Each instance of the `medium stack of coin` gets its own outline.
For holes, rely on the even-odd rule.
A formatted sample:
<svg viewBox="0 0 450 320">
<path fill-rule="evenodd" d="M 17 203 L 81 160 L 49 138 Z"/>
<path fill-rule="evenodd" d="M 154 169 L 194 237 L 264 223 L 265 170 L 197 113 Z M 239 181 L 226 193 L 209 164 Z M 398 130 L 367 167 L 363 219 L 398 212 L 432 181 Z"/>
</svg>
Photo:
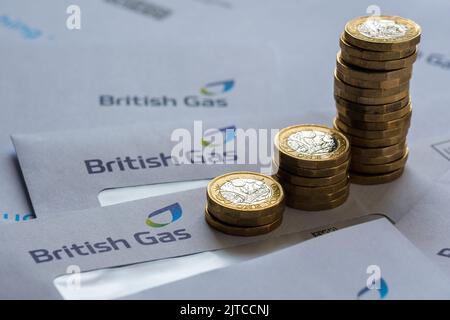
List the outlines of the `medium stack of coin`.
<svg viewBox="0 0 450 320">
<path fill-rule="evenodd" d="M 246 236 L 255 236 L 270 232 L 278 227 L 282 221 L 282 217 L 285 207 L 284 193 L 280 184 L 272 177 L 257 173 L 249 172 L 232 172 L 220 176 L 212 180 L 207 187 L 207 205 L 205 211 L 205 219 L 210 226 L 218 230 L 231 235 Z"/>
<path fill-rule="evenodd" d="M 337 130 L 318 125 L 295 125 L 283 129 L 274 137 L 275 153 L 273 161 L 275 177 L 283 187 L 286 198 L 286 205 L 293 208 L 311 211 L 331 209 L 340 205 L 346 201 L 349 193 L 349 184 L 348 175 L 350 148 L 349 142 L 345 136 Z"/>
<path fill-rule="evenodd" d="M 372 16 L 356 18 L 348 22 L 340 38 L 340 46 L 341 50 L 338 54 L 334 78 L 334 93 L 337 111 L 334 127 L 344 133 L 351 142 L 351 151 L 350 178 L 352 182 L 360 184 L 375 184 L 389 182 L 401 176 L 408 157 L 406 138 L 411 121 L 412 109 L 409 93 L 409 82 L 412 75 L 412 67 L 417 55 L 417 47 L 421 34 L 421 29 L 417 24 L 410 20 L 396 16 Z"/>
</svg>

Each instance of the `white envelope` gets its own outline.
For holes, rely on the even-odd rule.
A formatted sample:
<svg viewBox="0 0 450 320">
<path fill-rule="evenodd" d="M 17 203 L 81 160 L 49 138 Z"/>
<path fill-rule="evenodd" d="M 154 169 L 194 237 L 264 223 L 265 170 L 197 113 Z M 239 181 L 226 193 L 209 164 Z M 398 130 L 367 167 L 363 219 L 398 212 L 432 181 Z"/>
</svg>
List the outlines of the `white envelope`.
<svg viewBox="0 0 450 320">
<path fill-rule="evenodd" d="M 271 254 L 235 265 L 206 273 L 129 296 L 130 299 L 304 299 L 450 299 L 449 278 L 442 272 L 407 240 L 386 218 L 369 222 L 349 227 L 281 250 Z"/>
</svg>

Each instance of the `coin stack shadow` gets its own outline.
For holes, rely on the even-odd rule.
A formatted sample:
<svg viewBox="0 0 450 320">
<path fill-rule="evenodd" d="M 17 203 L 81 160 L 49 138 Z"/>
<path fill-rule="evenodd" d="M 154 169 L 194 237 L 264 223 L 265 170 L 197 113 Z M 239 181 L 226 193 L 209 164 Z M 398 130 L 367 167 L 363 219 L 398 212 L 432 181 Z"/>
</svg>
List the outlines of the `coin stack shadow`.
<svg viewBox="0 0 450 320">
<path fill-rule="evenodd" d="M 334 127 L 342 132 L 349 138 L 351 145 L 350 179 L 352 183 L 363 184 L 375 184 L 389 182 L 401 176 L 408 157 L 406 138 L 410 125 L 412 110 L 409 92 L 409 81 L 412 75 L 412 65 L 416 59 L 417 53 L 416 47 L 420 39 L 420 27 L 410 20 L 393 16 L 382 16 L 378 17 L 359 17 L 348 22 L 340 38 L 340 51 L 337 55 L 336 67 L 334 77 L 334 94 L 338 116 L 334 119 Z"/>
<path fill-rule="evenodd" d="M 227 234 L 239 236 L 256 236 L 270 232 L 277 228 L 281 223 L 285 206 L 285 199 L 283 190 L 280 184 L 272 177 L 257 173 L 251 172 L 232 172 L 217 177 L 210 182 L 207 187 L 207 205 L 205 211 L 205 221 L 213 228 Z"/>
<path fill-rule="evenodd" d="M 274 178 L 278 180 L 283 187 L 286 199 L 286 205 L 293 208 L 309 211 L 315 211 L 331 209 L 343 204 L 349 196 L 349 186 L 348 171 L 350 159 L 349 144 L 348 139 L 337 130 L 318 125 L 298 125 L 282 129 L 275 137 L 274 145 L 275 149 L 273 164 Z"/>
</svg>

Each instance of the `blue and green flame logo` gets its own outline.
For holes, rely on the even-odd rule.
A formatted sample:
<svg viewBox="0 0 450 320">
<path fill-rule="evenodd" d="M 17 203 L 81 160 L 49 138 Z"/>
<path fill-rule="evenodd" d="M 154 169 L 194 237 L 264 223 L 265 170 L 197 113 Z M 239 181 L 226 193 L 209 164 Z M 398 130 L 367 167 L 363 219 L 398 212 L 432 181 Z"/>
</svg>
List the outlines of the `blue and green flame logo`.
<svg viewBox="0 0 450 320">
<path fill-rule="evenodd" d="M 378 291 L 380 300 L 381 299 L 384 299 L 387 295 L 389 290 L 386 281 L 382 278 L 380 278 L 380 288 L 374 290 Z M 357 297 L 359 299 L 366 294 L 372 290 L 370 289 L 366 286 L 358 292 Z"/>
<path fill-rule="evenodd" d="M 210 136 L 214 135 L 220 131 L 223 135 L 223 144 L 225 144 L 229 142 L 234 140 L 236 136 L 236 126 L 232 125 L 233 126 L 229 126 L 217 129 L 217 131 L 210 132 L 209 134 L 203 137 L 202 136 L 201 143 L 202 147 L 213 147 L 217 146 L 217 144 L 213 144 L 208 138 L 208 136 Z"/>
<path fill-rule="evenodd" d="M 227 92 L 233 89 L 235 82 L 234 80 L 223 80 L 225 81 L 221 81 L 213 82 L 209 83 L 200 89 L 201 94 L 208 96 L 212 96 L 223 93 Z"/>
<path fill-rule="evenodd" d="M 146 224 L 151 227 L 154 228 L 159 228 L 164 227 L 176 221 L 181 218 L 182 214 L 182 209 L 179 203 L 177 202 L 170 205 L 152 212 L 148 216 L 146 220 Z M 155 222 L 152 218 L 165 213 L 170 213 L 170 220 L 167 222 Z"/>
</svg>

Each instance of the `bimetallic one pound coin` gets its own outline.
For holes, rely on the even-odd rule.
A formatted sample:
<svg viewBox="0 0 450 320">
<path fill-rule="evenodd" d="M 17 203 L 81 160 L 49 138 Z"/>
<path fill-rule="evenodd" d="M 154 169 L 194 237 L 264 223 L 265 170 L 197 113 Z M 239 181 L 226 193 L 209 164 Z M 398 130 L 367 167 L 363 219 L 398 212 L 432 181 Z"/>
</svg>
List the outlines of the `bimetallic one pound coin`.
<svg viewBox="0 0 450 320">
<path fill-rule="evenodd" d="M 221 213 L 220 210 L 218 214 L 213 212 L 207 208 L 206 209 L 209 213 L 211 215 L 219 221 L 223 222 L 223 223 L 241 227 L 255 227 L 270 224 L 282 218 L 285 207 L 281 206 L 275 209 L 274 209 L 272 213 L 263 216 L 255 215 L 249 216 L 251 215 L 244 214 L 241 216 L 235 216 Z"/>
<path fill-rule="evenodd" d="M 304 193 L 300 194 L 296 193 L 290 193 L 286 192 L 286 200 L 305 201 L 311 204 L 317 204 L 331 201 L 343 195 L 348 192 L 349 184 L 348 182 L 346 185 L 335 191 L 326 193 L 322 192 L 323 193 Z"/>
<path fill-rule="evenodd" d="M 409 56 L 401 59 L 393 60 L 382 61 L 366 60 L 349 55 L 347 52 L 343 51 L 340 54 L 342 60 L 344 60 L 348 64 L 362 68 L 372 70 L 396 70 L 408 67 L 412 65 L 416 61 L 417 53 L 415 52 Z"/>
<path fill-rule="evenodd" d="M 291 174 L 279 168 L 275 175 L 276 179 L 282 184 L 286 182 L 294 185 L 308 187 L 318 187 L 329 186 L 337 183 L 347 178 L 348 174 L 346 170 L 342 171 L 337 174 L 333 176 L 327 177 L 318 177 L 316 178 L 304 177 Z"/>
<path fill-rule="evenodd" d="M 346 76 L 351 77 L 357 79 L 369 81 L 384 81 L 397 79 L 410 78 L 412 74 L 412 65 L 398 70 L 386 71 L 369 70 L 355 66 L 350 66 L 345 63 L 341 58 L 340 54 L 338 52 L 336 62 L 336 70 Z"/>
<path fill-rule="evenodd" d="M 340 88 L 335 84 L 334 87 L 334 94 L 342 98 L 356 103 L 368 105 L 375 105 L 388 104 L 396 102 L 404 98 L 409 95 L 409 88 L 399 93 L 390 96 L 376 97 L 366 97 L 355 94 L 352 94 Z"/>
<path fill-rule="evenodd" d="M 306 187 L 295 185 L 285 181 L 283 181 L 283 187 L 286 194 L 295 195 L 305 196 L 306 197 L 310 195 L 315 196 L 321 194 L 327 194 L 334 193 L 338 191 L 347 186 L 348 182 L 348 177 L 345 177 L 344 179 L 334 184 L 322 187 Z"/>
<path fill-rule="evenodd" d="M 237 219 L 243 222 L 247 221 L 250 225 L 255 224 L 266 219 L 271 219 L 275 213 L 283 212 L 284 208 L 284 193 L 280 184 L 271 177 L 262 174 L 250 172 L 232 172 L 217 177 L 210 182 L 207 187 L 207 205 L 208 209 L 215 217 L 221 221 L 232 224 Z"/>
<path fill-rule="evenodd" d="M 406 133 L 397 136 L 388 138 L 380 139 L 368 139 L 357 137 L 347 134 L 346 135 L 349 140 L 350 140 L 352 147 L 357 146 L 357 147 L 366 148 L 379 148 L 391 146 L 398 144 L 405 140 L 406 136 Z"/>
<path fill-rule="evenodd" d="M 208 224 L 213 228 L 217 230 L 230 235 L 243 236 L 255 236 L 265 234 L 272 231 L 278 227 L 282 223 L 282 218 L 278 219 L 271 223 L 264 225 L 253 227 L 243 227 L 227 224 L 217 219 L 208 212 L 208 210 L 205 210 L 205 219 Z"/>
<path fill-rule="evenodd" d="M 405 91 L 409 89 L 409 82 L 406 82 L 401 85 L 394 88 L 388 89 L 379 89 L 363 88 L 352 86 L 344 82 L 338 77 L 336 73 L 335 74 L 334 83 L 336 87 L 337 87 L 349 94 L 360 96 L 362 97 L 375 98 L 385 97 L 395 95 Z"/>
<path fill-rule="evenodd" d="M 406 148 L 406 151 L 403 156 L 399 159 L 395 161 L 389 163 L 376 165 L 357 163 L 359 162 L 352 162 L 350 166 L 350 170 L 357 173 L 372 174 L 379 174 L 388 173 L 399 169 L 405 166 L 408 156 L 408 148 Z"/>
<path fill-rule="evenodd" d="M 349 126 L 342 122 L 339 118 L 335 118 L 334 122 L 335 126 L 345 133 L 354 136 L 366 139 L 382 139 L 389 138 L 401 135 L 406 135 L 408 131 L 410 123 L 408 119 L 403 127 L 396 128 L 383 130 L 365 130 L 359 129 Z"/>
<path fill-rule="evenodd" d="M 335 95 L 334 97 L 337 105 L 341 106 L 353 111 L 359 112 L 363 112 L 369 114 L 380 114 L 392 112 L 397 111 L 403 108 L 410 103 L 410 98 L 411 97 L 407 96 L 399 100 L 392 103 L 374 105 L 357 103 L 347 100 Z"/>
<path fill-rule="evenodd" d="M 286 199 L 286 205 L 289 207 L 296 209 L 308 211 L 319 211 L 332 209 L 337 207 L 343 204 L 347 200 L 349 193 L 349 189 L 347 189 L 347 192 L 343 195 L 337 198 L 327 202 L 317 203 L 311 203 L 307 201 L 297 201 L 294 199 Z"/>
<path fill-rule="evenodd" d="M 399 119 L 403 117 L 408 113 L 412 111 L 412 106 L 410 102 L 408 105 L 398 110 L 392 112 L 382 113 L 365 113 L 364 110 L 354 111 L 354 109 L 350 109 L 346 107 L 336 104 L 336 107 L 339 114 L 344 116 L 353 120 L 368 122 L 386 122 L 395 120 Z"/>
<path fill-rule="evenodd" d="M 386 183 L 390 182 L 398 178 L 402 175 L 404 171 L 404 167 L 403 167 L 399 169 L 398 170 L 383 174 L 375 175 L 377 174 L 367 174 L 352 172 L 350 172 L 350 179 L 352 183 L 364 185 L 372 185 Z"/>
<path fill-rule="evenodd" d="M 338 131 L 321 125 L 295 125 L 280 130 L 275 137 L 275 149 L 279 158 L 275 158 L 277 162 L 282 166 L 294 166 L 312 169 L 318 169 L 338 166 L 347 160 L 349 155 L 349 143 L 346 137 Z"/>
<path fill-rule="evenodd" d="M 411 75 L 404 76 L 406 77 L 389 80 L 383 80 L 379 81 L 373 80 L 364 80 L 351 77 L 344 74 L 340 70 L 335 69 L 335 74 L 339 79 L 345 83 L 355 87 L 363 88 L 384 90 L 388 89 L 392 89 L 405 84 L 411 79 Z"/>
<path fill-rule="evenodd" d="M 409 112 L 401 118 L 394 120 L 382 122 L 371 122 L 356 120 L 352 119 L 346 115 L 338 112 L 338 119 L 348 126 L 358 129 L 365 130 L 386 130 L 398 128 L 403 128 L 408 125 L 411 119 L 412 109 L 410 108 Z"/>
<path fill-rule="evenodd" d="M 352 154 L 352 156 L 357 156 L 376 157 L 380 157 L 390 155 L 397 152 L 401 150 L 404 150 L 406 146 L 406 137 L 404 137 L 404 138 L 399 144 L 395 144 L 391 146 L 378 148 L 363 148 L 356 146 L 352 146 L 351 150 Z"/>
<path fill-rule="evenodd" d="M 366 165 L 380 165 L 384 164 L 391 163 L 401 158 L 405 155 L 407 149 L 405 145 L 404 149 L 395 151 L 391 154 L 377 157 L 368 156 L 364 155 L 353 155 L 352 159 L 352 163 L 356 163 Z"/>
<path fill-rule="evenodd" d="M 319 169 L 311 169 L 300 167 L 290 165 L 292 166 L 281 167 L 281 169 L 291 174 L 306 177 L 312 178 L 327 177 L 333 176 L 343 171 L 347 171 L 350 163 L 350 159 L 348 159 L 338 166 Z M 277 172 L 279 165 L 274 159 L 273 162 L 273 172 Z"/>
<path fill-rule="evenodd" d="M 415 46 L 419 43 L 421 34 L 421 27 L 411 20 L 396 16 L 387 16 L 381 15 L 379 16 L 367 16 L 355 18 L 346 24 L 344 30 L 344 37 L 345 41 L 354 46 L 364 49 L 375 51 L 403 51 Z"/>
<path fill-rule="evenodd" d="M 340 41 L 340 46 L 341 50 L 351 56 L 366 60 L 384 61 L 389 60 L 401 59 L 411 55 L 416 51 L 416 47 L 413 46 L 402 51 L 374 51 L 362 49 L 351 45 L 345 41 L 344 34 L 341 34 Z"/>
</svg>

